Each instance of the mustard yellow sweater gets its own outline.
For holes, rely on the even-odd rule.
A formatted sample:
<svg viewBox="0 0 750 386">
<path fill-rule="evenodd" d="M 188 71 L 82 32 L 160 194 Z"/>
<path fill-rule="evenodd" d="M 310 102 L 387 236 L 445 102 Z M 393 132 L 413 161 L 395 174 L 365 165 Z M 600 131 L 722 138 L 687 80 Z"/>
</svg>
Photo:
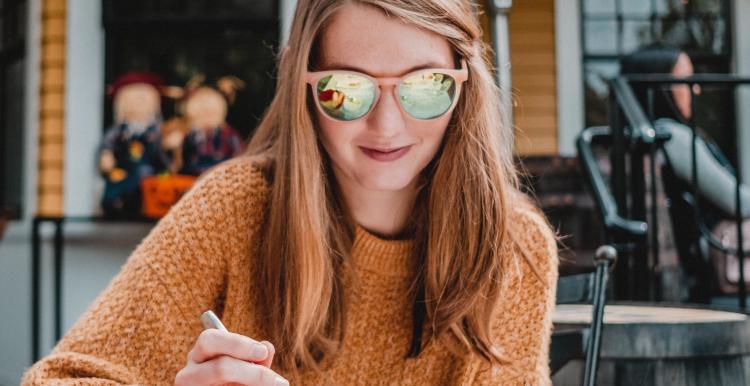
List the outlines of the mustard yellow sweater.
<svg viewBox="0 0 750 386">
<path fill-rule="evenodd" d="M 239 158 L 220 165 L 203 177 L 137 247 L 119 273 L 56 346 L 52 353 L 35 364 L 24 375 L 21 385 L 172 385 L 177 372 L 186 365 L 186 356 L 203 328 L 199 316 L 207 309 L 215 309 L 229 330 L 260 340 L 268 338 L 258 316 L 263 312 L 255 295 L 263 290 L 263 285 L 253 279 L 263 213 L 269 191 L 268 183 L 249 158 Z M 347 331 L 341 354 L 323 374 L 306 374 L 300 379 L 291 379 L 291 384 L 332 385 L 550 385 L 548 355 L 557 273 L 556 241 L 541 217 L 533 211 L 516 209 L 510 224 L 523 230 L 522 241 L 502 248 L 516 256 L 507 267 L 507 281 L 496 309 L 493 331 L 502 351 L 512 363 L 491 368 L 476 356 L 457 357 L 436 341 L 429 343 L 417 358 L 405 358 L 411 335 L 411 305 L 404 296 L 410 283 L 408 257 L 409 242 L 380 239 L 361 228 L 357 229 L 350 258 L 356 260 L 362 284 L 350 293 Z M 522 249 L 531 257 L 534 268 L 519 255 Z M 533 272 L 541 273 L 542 281 Z"/>
</svg>

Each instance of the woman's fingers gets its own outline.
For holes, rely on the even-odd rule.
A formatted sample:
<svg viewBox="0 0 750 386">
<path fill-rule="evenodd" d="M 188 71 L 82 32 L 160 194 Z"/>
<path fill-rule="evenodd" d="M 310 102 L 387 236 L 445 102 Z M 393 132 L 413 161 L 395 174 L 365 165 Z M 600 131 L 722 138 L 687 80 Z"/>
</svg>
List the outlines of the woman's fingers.
<svg viewBox="0 0 750 386">
<path fill-rule="evenodd" d="M 266 341 L 261 341 L 260 343 L 266 346 L 267 349 L 269 354 L 268 355 L 266 359 L 257 363 L 259 364 L 266 367 L 271 368 L 272 363 L 275 352 L 275 347 L 270 342 Z"/>
<path fill-rule="evenodd" d="M 200 334 L 194 346 L 188 355 L 188 364 L 175 376 L 175 386 L 205 385 L 228 386 L 244 385 L 251 386 L 288 386 L 289 382 L 270 369 L 275 352 L 275 347 L 268 341 L 258 342 L 246 336 L 215 329 L 207 329 Z"/>
<path fill-rule="evenodd" d="M 212 329 L 205 329 L 199 336 L 193 348 L 188 355 L 188 362 L 198 363 L 202 363 L 216 357 L 223 355 L 229 356 L 241 360 L 251 362 L 261 362 L 269 359 L 269 350 L 267 346 L 246 336 L 229 332 Z"/>
<path fill-rule="evenodd" d="M 229 383 L 233 383 L 250 386 L 287 386 L 290 384 L 285 379 L 267 367 L 234 358 L 226 355 L 222 355 L 211 360 L 185 367 L 176 375 L 175 382 L 175 386 L 186 385 L 223 385 Z"/>
</svg>

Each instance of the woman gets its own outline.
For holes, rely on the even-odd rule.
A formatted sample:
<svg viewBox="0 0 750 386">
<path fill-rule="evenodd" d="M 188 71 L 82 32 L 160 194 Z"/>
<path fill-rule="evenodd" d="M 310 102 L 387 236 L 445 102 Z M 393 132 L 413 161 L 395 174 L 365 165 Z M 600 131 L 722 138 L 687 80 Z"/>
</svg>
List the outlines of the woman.
<svg viewBox="0 0 750 386">
<path fill-rule="evenodd" d="M 670 257 L 679 252 L 682 269 L 694 278 L 690 287 L 689 301 L 707 302 L 718 293 L 736 293 L 738 289 L 739 269 L 737 257 L 712 248 L 707 250 L 714 267 L 706 266 L 704 256 L 695 256 L 694 244 L 697 237 L 706 237 L 697 233 L 694 226 L 685 226 L 700 220 L 706 228 L 711 228 L 715 238 L 724 245 L 733 248 L 737 245 L 736 232 L 736 178 L 732 166 L 715 143 L 697 128 L 698 134 L 695 148 L 698 182 L 697 187 L 701 197 L 701 219 L 695 219 L 693 203 L 685 200 L 684 192 L 692 193 L 693 185 L 692 160 L 693 132 L 688 125 L 693 114 L 691 90 L 689 85 L 673 85 L 667 88 L 655 88 L 650 99 L 646 87 L 635 87 L 634 91 L 643 109 L 653 115 L 655 129 L 669 134 L 670 138 L 665 143 L 659 159 L 667 165 L 667 173 L 660 173 L 663 184 L 658 184 L 656 189 L 665 191 L 670 198 L 669 205 L 663 195 L 659 196 L 660 204 L 657 210 L 664 212 L 658 217 L 662 220 L 668 219 L 665 208 L 669 207 L 672 224 L 659 222 L 660 257 L 669 265 Z M 639 50 L 623 59 L 621 73 L 626 74 L 669 74 L 675 77 L 688 77 L 694 74 L 693 64 L 689 56 L 679 49 L 658 45 Z M 750 188 L 745 184 L 740 184 L 741 216 L 744 220 L 750 216 Z M 681 300 L 682 294 L 672 290 L 671 300 Z M 746 235 L 750 230 L 750 224 L 745 220 L 742 224 Z M 702 90 L 696 84 L 692 91 L 698 96 Z M 750 282 L 750 274 L 746 278 L 746 283 Z M 649 110 L 649 102 L 654 103 Z"/>
<path fill-rule="evenodd" d="M 179 385 L 386 384 L 434 385 L 439 384 L 549 384 L 548 353 L 557 271 L 556 241 L 545 220 L 519 192 L 511 154 L 511 127 L 502 124 L 498 92 L 485 60 L 486 51 L 469 1 L 356 1 L 308 0 L 298 2 L 288 46 L 280 57 L 277 93 L 248 148 L 248 156 L 227 162 L 212 170 L 181 200 L 138 247 L 121 272 L 48 357 L 33 366 L 24 379 L 25 386 L 75 378 L 77 384 L 175 384 Z M 201 331 L 200 314 L 213 308 L 231 332 Z"/>
</svg>

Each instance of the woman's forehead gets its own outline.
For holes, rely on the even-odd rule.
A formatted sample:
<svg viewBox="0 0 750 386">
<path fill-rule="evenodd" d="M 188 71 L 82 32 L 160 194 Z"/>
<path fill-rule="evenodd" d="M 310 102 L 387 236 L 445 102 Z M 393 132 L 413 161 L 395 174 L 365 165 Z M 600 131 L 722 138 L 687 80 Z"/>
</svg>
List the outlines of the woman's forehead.
<svg viewBox="0 0 750 386">
<path fill-rule="evenodd" d="M 437 34 L 409 25 L 394 17 L 388 17 L 381 10 L 369 5 L 352 4 L 343 7 L 333 15 L 324 29 L 320 42 L 320 53 L 318 66 L 320 70 L 344 67 L 359 70 L 374 76 L 399 76 L 414 68 L 431 67 L 453 67 L 453 56 L 451 47 L 447 40 Z"/>
</svg>

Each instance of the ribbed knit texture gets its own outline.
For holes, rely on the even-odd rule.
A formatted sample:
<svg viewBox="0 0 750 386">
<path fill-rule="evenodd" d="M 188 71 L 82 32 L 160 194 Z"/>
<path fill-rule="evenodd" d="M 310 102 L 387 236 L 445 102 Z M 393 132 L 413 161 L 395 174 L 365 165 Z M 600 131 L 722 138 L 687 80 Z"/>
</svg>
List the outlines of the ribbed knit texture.
<svg viewBox="0 0 750 386">
<path fill-rule="evenodd" d="M 261 172 L 246 158 L 239 158 L 218 166 L 202 178 L 138 246 L 118 274 L 56 346 L 51 354 L 39 361 L 25 373 L 21 385 L 172 385 L 177 372 L 185 366 L 187 355 L 202 329 L 199 317 L 207 308 L 215 310 L 229 330 L 260 340 L 269 339 L 269 327 L 261 325 L 263 311 L 257 295 L 265 289 L 255 278 L 257 253 L 269 187 Z M 292 385 L 549 385 L 548 355 L 557 271 L 557 253 L 555 240 L 542 218 L 533 211 L 517 209 L 512 215 L 511 226 L 522 232 L 518 243 L 508 242 L 502 251 L 513 256 L 504 267 L 506 277 L 493 322 L 493 335 L 509 364 L 491 368 L 476 356 L 451 354 L 439 341 L 430 341 L 418 358 L 405 358 L 410 343 L 412 306 L 405 296 L 414 274 L 409 257 L 410 241 L 383 240 L 358 227 L 350 256 L 355 267 L 358 281 L 348 292 L 347 330 L 341 353 L 322 374 L 303 374 L 301 379 L 291 379 Z"/>
</svg>

